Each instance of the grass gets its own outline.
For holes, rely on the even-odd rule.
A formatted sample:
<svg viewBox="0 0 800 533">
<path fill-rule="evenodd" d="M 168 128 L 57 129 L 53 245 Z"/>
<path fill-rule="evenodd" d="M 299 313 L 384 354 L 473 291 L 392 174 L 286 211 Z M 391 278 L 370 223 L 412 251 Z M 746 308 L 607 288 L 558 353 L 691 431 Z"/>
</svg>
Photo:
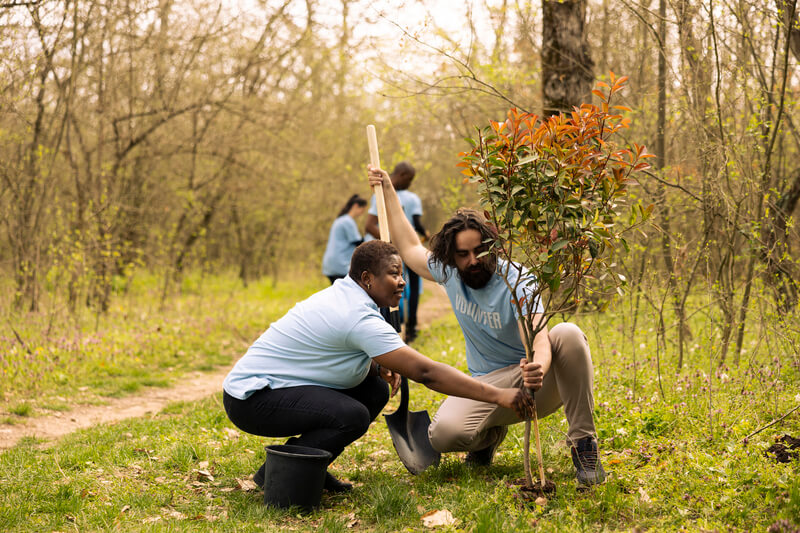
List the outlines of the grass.
<svg viewBox="0 0 800 533">
<path fill-rule="evenodd" d="M 381 418 L 331 466 L 334 473 L 355 483 L 355 491 L 345 495 L 323 495 L 321 508 L 307 515 L 262 506 L 262 492 L 239 489 L 264 459 L 263 447 L 283 439 L 264 439 L 238 432 L 225 417 L 219 393 L 197 403 L 174 403 L 156 415 L 74 433 L 49 446 L 29 438 L 0 455 L 0 530 L 7 531 L 291 531 L 423 531 L 422 515 L 446 508 L 457 520 L 456 525 L 438 529 L 446 531 L 764 531 L 780 520 L 800 524 L 800 462 L 777 463 L 764 453 L 779 434 L 800 435 L 800 420 L 796 414 L 742 442 L 745 437 L 800 403 L 797 357 L 752 354 L 738 367 L 718 367 L 706 361 L 715 339 L 697 339 L 686 369 L 678 374 L 655 357 L 654 336 L 646 327 L 631 337 L 625 333 L 623 314 L 608 313 L 579 319 L 594 349 L 596 418 L 603 462 L 610 476 L 606 483 L 586 492 L 578 490 L 565 441 L 566 422 L 562 411 L 540 421 L 545 466 L 558 491 L 543 505 L 521 504 L 514 482 L 522 477 L 522 424 L 513 426 L 491 467 L 467 467 L 461 454 L 445 454 L 441 465 L 411 477 L 397 458 Z M 451 316 L 420 333 L 418 347 L 422 352 L 464 369 L 460 330 Z M 433 412 L 443 396 L 412 383 L 411 409 Z M 395 398 L 385 412 L 397 407 Z"/>
<path fill-rule="evenodd" d="M 8 327 L 0 327 L 0 399 L 0 415 L 36 416 L 39 412 L 64 403 L 93 404 L 108 398 L 140 393 L 147 387 L 168 387 L 190 372 L 205 372 L 233 363 L 272 320 L 278 318 L 299 299 L 325 286 L 326 280 L 310 277 L 311 282 L 274 284 L 268 279 L 252 284 L 246 290 L 233 276 L 202 276 L 196 273 L 186 277 L 183 293 L 167 300 L 163 307 L 159 304 L 160 288 L 158 278 L 143 276 L 134 279 L 127 293 L 116 295 L 108 314 L 98 316 L 87 312 L 74 317 L 58 310 L 1 317 Z"/>
<path fill-rule="evenodd" d="M 14 405 L 9 407 L 8 410 L 10 413 L 21 417 L 26 417 L 31 415 L 32 409 L 31 405 L 28 403 L 19 403 L 21 404 Z"/>
</svg>

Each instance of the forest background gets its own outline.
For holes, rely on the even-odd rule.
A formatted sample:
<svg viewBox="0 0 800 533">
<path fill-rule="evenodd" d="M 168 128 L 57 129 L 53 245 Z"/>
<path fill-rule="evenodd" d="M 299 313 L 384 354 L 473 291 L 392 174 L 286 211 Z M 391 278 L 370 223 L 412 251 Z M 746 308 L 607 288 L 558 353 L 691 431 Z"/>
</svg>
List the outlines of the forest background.
<svg viewBox="0 0 800 533">
<path fill-rule="evenodd" d="M 746 389 L 755 376 L 766 399 L 754 420 L 769 422 L 798 406 L 800 397 L 789 394 L 798 369 L 798 235 L 794 217 L 800 194 L 800 109 L 798 105 L 800 38 L 795 0 L 589 0 L 582 2 L 487 0 L 468 3 L 264 0 L 233 3 L 201 0 L 55 1 L 5 0 L 0 2 L 0 355 L 6 398 L 16 398 L 26 362 L 42 359 L 72 325 L 82 347 L 90 337 L 84 323 L 100 325 L 140 282 L 151 288 L 147 307 L 166 309 L 183 294 L 203 291 L 207 280 L 229 275 L 245 288 L 257 282 L 321 278 L 320 264 L 331 221 L 350 194 L 370 195 L 363 173 L 368 157 L 364 126 L 375 123 L 385 168 L 406 159 L 418 169 L 413 188 L 425 205 L 424 225 L 434 232 L 457 206 L 478 204 L 474 189 L 463 182 L 456 165 L 476 127 L 502 118 L 510 107 L 542 114 L 591 100 L 590 88 L 613 72 L 629 79 L 618 103 L 629 108 L 630 127 L 619 141 L 645 144 L 657 159 L 634 189 L 636 199 L 655 206 L 650 222 L 626 236 L 631 248 L 617 256 L 617 267 L 628 283 L 622 299 L 595 298 L 578 310 L 583 315 L 613 310 L 625 317 L 616 326 L 633 369 L 632 397 L 636 396 L 637 348 L 656 371 L 658 395 L 665 398 L 661 372 L 701 371 L 726 382 L 737 368 Z M 48 359 L 48 373 L 58 372 L 59 362 Z M 709 400 L 709 432 L 715 432 Z"/>
<path fill-rule="evenodd" d="M 792 2 L 576 2 L 566 21 L 554 10 L 523 2 L 482 2 L 457 8 L 412 2 L 381 7 L 367 2 L 255 2 L 230 5 L 213 2 L 164 0 L 157 2 L 9 2 L 0 9 L 2 73 L 0 97 L 0 260 L 5 308 L 30 311 L 59 302 L 75 313 L 87 308 L 101 314 L 139 271 L 159 273 L 163 300 L 178 288 L 186 270 L 236 271 L 244 284 L 261 276 L 317 270 L 331 221 L 350 193 L 369 194 L 363 176 L 365 123 L 377 124 L 386 167 L 405 158 L 419 169 L 414 187 L 426 207 L 425 224 L 434 230 L 455 206 L 475 204 L 473 191 L 463 185 L 454 165 L 475 127 L 504 116 L 510 106 L 541 113 L 548 56 L 578 52 L 560 75 L 586 101 L 592 85 L 612 71 L 630 78 L 621 103 L 632 109 L 627 137 L 647 146 L 659 159 L 637 191 L 643 202 L 656 204 L 652 227 L 629 239 L 637 245 L 622 261 L 632 285 L 660 313 L 671 307 L 678 325 L 662 324 L 660 334 L 677 348 L 679 367 L 688 338 L 687 316 L 706 311 L 721 340 L 718 359 L 740 358 L 753 297 L 781 312 L 797 308 L 796 235 L 793 216 L 800 195 L 797 65 L 800 37 Z M 700 309 L 688 302 L 694 289 L 709 295 Z M 553 33 L 556 28 L 572 28 L 573 46 Z"/>
</svg>

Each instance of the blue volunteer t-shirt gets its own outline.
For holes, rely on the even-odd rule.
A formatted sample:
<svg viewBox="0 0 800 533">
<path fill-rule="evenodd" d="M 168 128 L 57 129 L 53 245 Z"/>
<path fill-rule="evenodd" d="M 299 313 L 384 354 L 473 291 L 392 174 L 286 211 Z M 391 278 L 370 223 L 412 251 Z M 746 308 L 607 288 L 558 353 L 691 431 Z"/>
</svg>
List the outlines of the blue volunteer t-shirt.
<svg viewBox="0 0 800 533">
<path fill-rule="evenodd" d="M 348 276 L 338 280 L 331 286 L 298 303 L 283 317 L 271 325 L 236 364 L 224 380 L 223 387 L 228 394 L 242 400 L 268 386 L 274 389 L 306 385 L 314 385 L 337 389 L 349 389 L 361 383 L 369 371 L 371 359 L 405 346 L 395 330 L 380 315 L 377 305 L 357 283 Z"/>
<path fill-rule="evenodd" d="M 357 245 L 356 243 L 363 240 L 355 221 L 349 214 L 344 214 L 336 218 L 331 227 L 325 252 L 323 257 L 322 268 L 323 275 L 328 276 L 346 276 L 349 271 L 350 259 Z"/>
<path fill-rule="evenodd" d="M 507 265 L 505 261 L 498 259 L 498 269 L 486 286 L 480 289 L 472 289 L 463 282 L 455 268 L 445 266 L 431 259 L 428 264 L 429 270 L 436 281 L 444 286 L 464 336 L 466 344 L 466 357 L 469 370 L 473 376 L 479 376 L 516 363 L 527 355 L 519 333 L 517 310 L 511 299 L 511 292 L 503 279 L 497 272 L 504 271 Z M 543 309 L 538 299 L 532 306 L 528 296 L 533 290 L 520 281 L 516 294 L 523 303 L 523 312 L 541 313 Z M 513 287 L 521 273 L 513 266 L 509 271 L 509 281 Z M 522 279 L 532 279 L 523 268 Z"/>
<path fill-rule="evenodd" d="M 421 200 L 416 194 L 406 189 L 397 191 L 396 191 L 396 192 L 404 213 L 409 222 L 413 226 L 413 217 L 416 215 L 422 216 L 423 212 Z M 374 194 L 371 199 L 370 207 L 368 211 L 370 215 L 378 216 L 376 200 Z M 375 239 L 368 232 L 365 237 L 365 241 L 371 240 Z"/>
</svg>

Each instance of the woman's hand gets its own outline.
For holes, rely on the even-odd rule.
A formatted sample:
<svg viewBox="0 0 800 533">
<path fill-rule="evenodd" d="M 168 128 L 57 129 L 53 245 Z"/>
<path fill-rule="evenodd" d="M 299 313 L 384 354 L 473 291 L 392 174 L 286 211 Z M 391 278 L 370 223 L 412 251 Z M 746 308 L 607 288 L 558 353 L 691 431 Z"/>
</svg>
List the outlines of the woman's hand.
<svg viewBox="0 0 800 533">
<path fill-rule="evenodd" d="M 520 366 L 523 376 L 523 384 L 525 388 L 533 390 L 535 392 L 542 388 L 544 374 L 541 367 L 541 364 L 536 362 L 528 362 L 524 357 L 520 361 Z"/>
<path fill-rule="evenodd" d="M 380 369 L 380 377 L 385 381 L 391 386 L 391 390 L 390 397 L 394 397 L 398 390 L 400 386 L 401 382 L 401 375 L 385 367 L 381 366 Z"/>
<path fill-rule="evenodd" d="M 391 184 L 390 178 L 387 172 L 381 168 L 375 167 L 370 164 L 367 165 L 368 172 L 368 176 L 370 187 L 379 186 L 383 187 L 385 183 L 386 184 Z"/>
<path fill-rule="evenodd" d="M 500 396 L 497 401 L 496 404 L 502 407 L 513 409 L 522 420 L 527 420 L 533 415 L 533 397 L 525 391 L 521 389 L 516 389 L 504 388 L 500 390 Z"/>
</svg>

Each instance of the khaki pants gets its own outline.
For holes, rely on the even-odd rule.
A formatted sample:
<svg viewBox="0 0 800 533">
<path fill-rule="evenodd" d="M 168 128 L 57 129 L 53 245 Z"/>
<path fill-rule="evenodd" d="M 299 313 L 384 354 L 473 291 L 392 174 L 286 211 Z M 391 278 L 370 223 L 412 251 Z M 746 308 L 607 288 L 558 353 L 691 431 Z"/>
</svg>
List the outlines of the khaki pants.
<svg viewBox="0 0 800 533">
<path fill-rule="evenodd" d="M 573 443 L 584 437 L 596 435 L 593 417 L 593 368 L 589 346 L 584 333 L 574 324 L 562 323 L 553 327 L 548 333 L 552 348 L 552 361 L 550 370 L 544 378 L 542 387 L 535 395 L 538 417 L 543 418 L 556 411 L 563 405 L 569 426 L 568 437 Z M 441 452 L 460 451 L 478 451 L 496 443 L 505 436 L 504 427 L 522 421 L 513 411 L 493 404 L 457 397 L 448 397 L 441 405 L 429 426 L 429 437 L 434 449 Z M 518 388 L 522 386 L 522 376 L 519 364 L 515 364 L 475 378 L 480 381 L 504 388 Z"/>
</svg>

